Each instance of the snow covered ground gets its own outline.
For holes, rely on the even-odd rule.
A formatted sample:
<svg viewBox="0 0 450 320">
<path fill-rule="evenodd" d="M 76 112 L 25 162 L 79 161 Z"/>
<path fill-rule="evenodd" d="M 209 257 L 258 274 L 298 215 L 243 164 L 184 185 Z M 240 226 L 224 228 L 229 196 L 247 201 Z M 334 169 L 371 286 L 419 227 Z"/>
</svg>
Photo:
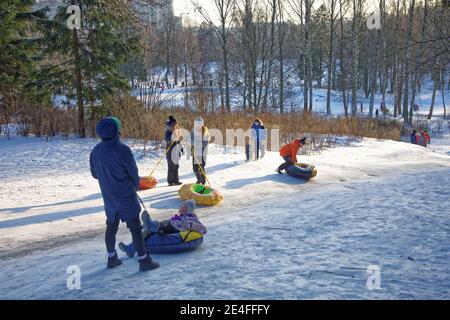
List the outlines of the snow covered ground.
<svg viewBox="0 0 450 320">
<path fill-rule="evenodd" d="M 0 299 L 321 299 L 380 299 L 450 299 L 450 138 L 434 139 L 430 149 L 399 142 L 368 139 L 351 145 L 329 149 L 319 154 L 301 156 L 301 160 L 316 165 L 320 174 L 313 180 L 306 183 L 273 171 L 281 161 L 277 153 L 269 153 L 262 161 L 246 163 L 241 153 L 234 149 L 213 148 L 207 168 L 213 185 L 223 193 L 225 200 L 221 205 L 211 208 L 199 208 L 198 214 L 209 230 L 202 248 L 190 253 L 155 257 L 161 264 L 161 268 L 145 274 L 137 272 L 138 264 L 124 256 L 124 265 L 113 270 L 105 270 L 106 256 L 103 242 L 104 220 L 101 196 L 96 181 L 90 177 L 88 159 L 90 150 L 97 140 L 57 139 L 47 143 L 36 138 L 0 139 Z M 164 161 L 155 174 L 161 180 L 158 188 L 140 193 L 154 218 L 163 219 L 175 213 L 180 203 L 176 187 L 166 187 Z M 68 290 L 66 268 L 77 264 L 81 270 L 81 290 Z M 367 289 L 367 266 L 376 265 L 381 268 L 381 290 Z M 142 157 L 140 145 L 134 145 L 141 175 L 150 171 L 158 159 L 155 155 Z M 194 181 L 190 161 L 183 161 L 180 171 L 182 182 Z M 118 241 L 131 241 L 126 227 L 122 224 Z"/>
</svg>

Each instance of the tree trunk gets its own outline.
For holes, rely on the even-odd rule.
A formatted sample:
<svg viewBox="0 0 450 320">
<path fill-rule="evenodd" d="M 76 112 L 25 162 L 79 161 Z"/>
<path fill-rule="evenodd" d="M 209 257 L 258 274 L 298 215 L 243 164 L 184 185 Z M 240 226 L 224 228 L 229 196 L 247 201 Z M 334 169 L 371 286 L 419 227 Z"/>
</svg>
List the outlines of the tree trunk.
<svg viewBox="0 0 450 320">
<path fill-rule="evenodd" d="M 228 53 L 226 49 L 224 51 L 224 65 L 225 85 L 225 101 L 226 109 L 228 113 L 231 112 L 230 97 L 230 87 L 229 72 Z"/>
<path fill-rule="evenodd" d="M 306 66 L 306 81 L 309 95 L 308 110 L 312 113 L 312 101 L 313 92 L 312 83 L 312 59 L 310 32 L 311 23 L 311 19 L 312 1 L 310 0 L 305 0 L 305 44 Z"/>
<path fill-rule="evenodd" d="M 386 66 L 386 34 L 385 29 L 386 15 L 385 0 L 380 0 L 380 8 L 381 28 L 379 32 L 380 38 L 381 38 L 379 59 L 381 59 L 380 74 L 380 89 L 382 97 L 381 105 L 386 106 L 386 95 L 388 76 L 388 72 Z M 372 113 L 370 116 L 372 117 Z"/>
<path fill-rule="evenodd" d="M 341 82 L 340 84 L 342 92 L 343 102 L 345 117 L 348 118 L 348 103 L 346 89 L 345 73 L 344 64 L 344 18 L 342 10 L 343 4 L 343 0 L 340 0 L 339 7 L 340 7 L 339 11 L 340 17 L 340 30 L 341 34 L 339 51 L 340 69 L 340 74 Z"/>
<path fill-rule="evenodd" d="M 279 75 L 280 79 L 279 98 L 279 108 L 281 115 L 284 111 L 284 86 L 285 86 L 284 82 L 285 78 L 284 73 L 284 53 L 283 49 L 284 41 L 284 26 L 282 20 L 278 27 L 280 29 L 279 40 L 279 56 L 280 64 Z M 280 17 L 282 13 L 280 11 Z"/>
<path fill-rule="evenodd" d="M 435 103 L 436 97 L 436 93 L 439 85 L 439 81 L 436 79 L 434 79 L 434 81 L 432 97 L 431 103 L 428 116 L 428 119 L 431 119 L 433 115 Z"/>
<path fill-rule="evenodd" d="M 352 116 L 356 116 L 357 108 L 357 94 L 359 75 L 358 77 L 359 71 L 359 27 L 361 10 L 360 5 L 361 7 L 361 0 L 353 0 L 353 10 L 352 33 L 352 69 L 351 73 L 352 83 Z"/>
<path fill-rule="evenodd" d="M 409 111 L 408 107 L 409 99 L 410 77 L 410 71 L 411 53 L 412 37 L 412 33 L 414 18 L 414 12 L 415 0 L 411 0 L 408 16 L 407 39 L 408 39 L 407 43 L 405 63 L 404 78 L 404 85 L 403 108 L 403 115 L 404 121 L 409 123 Z"/>
<path fill-rule="evenodd" d="M 399 52 L 398 48 L 400 39 L 399 40 L 400 34 L 399 30 L 400 24 L 400 0 L 397 0 L 396 7 L 396 18 L 395 27 L 396 31 L 394 49 L 394 63 L 392 67 L 392 72 L 391 91 L 394 95 L 394 118 L 396 118 L 398 113 L 399 107 L 399 103 L 401 96 L 399 98 L 399 94 L 401 91 L 399 78 L 398 74 L 400 58 L 399 60 Z"/>
<path fill-rule="evenodd" d="M 268 69 L 265 84 L 265 90 L 263 102 L 263 107 L 266 111 L 267 107 L 268 101 L 271 85 L 272 79 L 272 72 L 274 59 L 275 43 L 275 21 L 277 12 L 276 7 L 277 9 L 277 0 L 271 0 L 271 10 L 270 38 L 269 61 Z"/>
<path fill-rule="evenodd" d="M 445 72 L 443 72 L 443 76 L 442 83 L 443 87 L 441 92 L 442 96 L 443 110 L 443 117 L 445 121 L 446 118 L 446 112 L 445 95 L 444 89 L 445 85 Z"/>
<path fill-rule="evenodd" d="M 72 40 L 75 68 L 75 75 L 77 95 L 78 116 L 78 120 L 79 138 L 85 138 L 86 136 L 84 106 L 83 96 L 82 77 L 80 65 L 81 63 L 80 58 L 78 33 L 75 27 L 72 32 L 73 32 Z"/>
<path fill-rule="evenodd" d="M 369 112 L 369 116 L 372 117 L 373 116 L 374 104 L 376 90 L 377 84 L 378 63 L 378 59 L 380 52 L 380 40 L 381 32 L 379 29 L 377 32 L 376 43 L 376 47 L 375 51 L 376 55 L 374 55 L 375 58 L 373 59 L 372 66 L 372 71 L 370 87 L 370 95 Z"/>
<path fill-rule="evenodd" d="M 330 18 L 329 41 L 328 63 L 327 76 L 327 104 L 326 106 L 328 115 L 331 115 L 331 96 L 332 76 L 334 67 L 333 64 L 333 48 L 334 40 L 333 42 L 334 26 L 334 18 L 335 4 L 335 0 L 331 0 L 330 7 Z"/>
</svg>

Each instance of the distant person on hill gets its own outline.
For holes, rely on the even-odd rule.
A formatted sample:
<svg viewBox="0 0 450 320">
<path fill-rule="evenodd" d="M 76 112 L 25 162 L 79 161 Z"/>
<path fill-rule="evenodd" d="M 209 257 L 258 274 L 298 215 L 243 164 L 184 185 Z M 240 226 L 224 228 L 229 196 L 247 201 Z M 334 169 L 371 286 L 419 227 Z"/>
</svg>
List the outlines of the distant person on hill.
<svg viewBox="0 0 450 320">
<path fill-rule="evenodd" d="M 413 131 L 410 136 L 411 143 L 414 144 L 419 144 L 420 140 L 420 137 L 416 130 L 413 130 Z"/>
<path fill-rule="evenodd" d="M 250 154 L 250 160 L 258 160 L 264 157 L 265 153 L 266 144 L 267 136 L 267 131 L 262 122 L 258 117 L 253 123 L 251 127 L 251 131 Z"/>
<path fill-rule="evenodd" d="M 123 263 L 118 257 L 115 247 L 116 243 L 116 235 L 121 221 L 126 223 L 128 228 L 131 232 L 133 244 L 138 253 L 139 271 L 146 271 L 160 267 L 158 263 L 153 261 L 150 256 L 146 251 L 141 230 L 142 228 L 139 217 L 141 209 L 136 190 L 138 189 L 140 180 L 136 163 L 130 148 L 120 141 L 120 122 L 117 118 L 111 117 L 102 119 L 97 125 L 96 130 L 97 134 L 101 137 L 102 141 L 94 147 L 90 155 L 90 167 L 92 176 L 97 179 L 102 193 L 106 215 L 106 226 L 105 241 L 108 255 L 107 268 L 115 268 Z"/>
<path fill-rule="evenodd" d="M 168 167 L 167 181 L 170 187 L 171 186 L 179 185 L 183 184 L 179 181 L 179 161 L 181 158 L 183 151 L 180 144 L 183 138 L 180 134 L 177 120 L 173 116 L 169 116 L 169 118 L 166 122 L 166 128 L 164 136 L 167 151 L 166 156 Z"/>
<path fill-rule="evenodd" d="M 280 154 L 283 158 L 285 162 L 277 168 L 276 172 L 279 174 L 282 174 L 282 170 L 284 170 L 288 167 L 297 163 L 297 154 L 300 148 L 306 144 L 306 138 L 301 138 L 303 139 L 296 139 L 291 143 L 284 146 L 280 148 Z"/>
<path fill-rule="evenodd" d="M 428 146 L 431 142 L 431 138 L 428 132 L 426 131 L 428 130 L 424 130 L 422 133 L 422 136 L 425 142 L 425 146 Z"/>
<path fill-rule="evenodd" d="M 205 125 L 204 121 L 201 117 L 197 117 L 194 122 L 194 127 L 191 133 L 191 141 L 193 161 L 193 171 L 196 176 L 197 180 L 197 184 L 206 184 L 205 169 L 207 160 L 208 148 L 210 137 L 208 129 Z"/>
</svg>

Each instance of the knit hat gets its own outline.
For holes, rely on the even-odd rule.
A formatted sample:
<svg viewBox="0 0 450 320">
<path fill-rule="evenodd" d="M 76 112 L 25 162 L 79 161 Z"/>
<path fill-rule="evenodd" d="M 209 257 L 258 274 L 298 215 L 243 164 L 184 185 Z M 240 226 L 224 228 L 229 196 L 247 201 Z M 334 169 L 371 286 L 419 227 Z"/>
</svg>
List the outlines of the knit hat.
<svg viewBox="0 0 450 320">
<path fill-rule="evenodd" d="M 113 120 L 115 123 L 118 131 L 119 130 L 120 132 L 121 126 L 121 121 L 116 117 L 108 117 L 108 118 Z"/>
<path fill-rule="evenodd" d="M 168 127 L 172 127 L 173 125 L 178 123 L 176 119 L 171 115 L 166 122 L 166 124 Z"/>
<path fill-rule="evenodd" d="M 196 204 L 194 200 L 190 199 L 192 200 L 187 200 L 182 203 L 182 205 L 186 205 L 187 209 L 187 214 L 192 214 L 194 213 L 196 208 Z"/>
<path fill-rule="evenodd" d="M 203 118 L 199 117 L 197 117 L 194 122 L 194 128 L 199 129 L 200 129 L 204 126 L 204 122 Z"/>
<path fill-rule="evenodd" d="M 258 122 L 262 127 L 263 125 L 263 123 L 261 119 L 260 118 L 256 118 L 254 122 L 254 123 Z"/>
<path fill-rule="evenodd" d="M 306 136 L 305 138 L 304 136 L 301 140 L 300 138 L 300 143 L 303 145 L 305 145 L 307 140 Z"/>
<path fill-rule="evenodd" d="M 112 117 L 106 117 L 101 120 L 96 126 L 96 130 L 97 134 L 101 137 L 102 141 L 108 141 L 116 138 L 119 134 L 120 125 L 120 121 L 116 118 Z"/>
</svg>

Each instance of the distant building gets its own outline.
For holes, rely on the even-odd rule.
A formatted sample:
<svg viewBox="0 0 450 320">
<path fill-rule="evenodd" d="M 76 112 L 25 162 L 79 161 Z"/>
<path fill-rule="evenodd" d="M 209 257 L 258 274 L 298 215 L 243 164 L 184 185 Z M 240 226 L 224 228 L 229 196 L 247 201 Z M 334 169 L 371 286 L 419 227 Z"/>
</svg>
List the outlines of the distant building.
<svg viewBox="0 0 450 320">
<path fill-rule="evenodd" d="M 175 23 L 180 23 L 180 17 L 174 17 L 173 0 L 133 0 L 133 6 L 137 15 L 142 22 L 156 26 L 161 29 L 163 29 L 167 21 L 171 21 L 172 18 Z M 51 18 L 54 17 L 59 7 L 67 2 L 60 0 L 37 0 L 33 6 L 34 10 L 41 9 L 48 6 L 50 10 L 47 15 Z"/>
<path fill-rule="evenodd" d="M 57 10 L 63 3 L 63 1 L 61 0 L 36 0 L 34 6 L 33 4 L 33 9 L 36 10 L 38 10 L 47 7 L 49 8 L 49 11 L 47 13 L 48 17 L 53 18 L 56 14 Z"/>
<path fill-rule="evenodd" d="M 161 29 L 165 28 L 165 23 L 174 19 L 173 0 L 134 0 L 134 7 L 138 16 L 142 22 L 149 24 L 154 25 Z"/>
</svg>

